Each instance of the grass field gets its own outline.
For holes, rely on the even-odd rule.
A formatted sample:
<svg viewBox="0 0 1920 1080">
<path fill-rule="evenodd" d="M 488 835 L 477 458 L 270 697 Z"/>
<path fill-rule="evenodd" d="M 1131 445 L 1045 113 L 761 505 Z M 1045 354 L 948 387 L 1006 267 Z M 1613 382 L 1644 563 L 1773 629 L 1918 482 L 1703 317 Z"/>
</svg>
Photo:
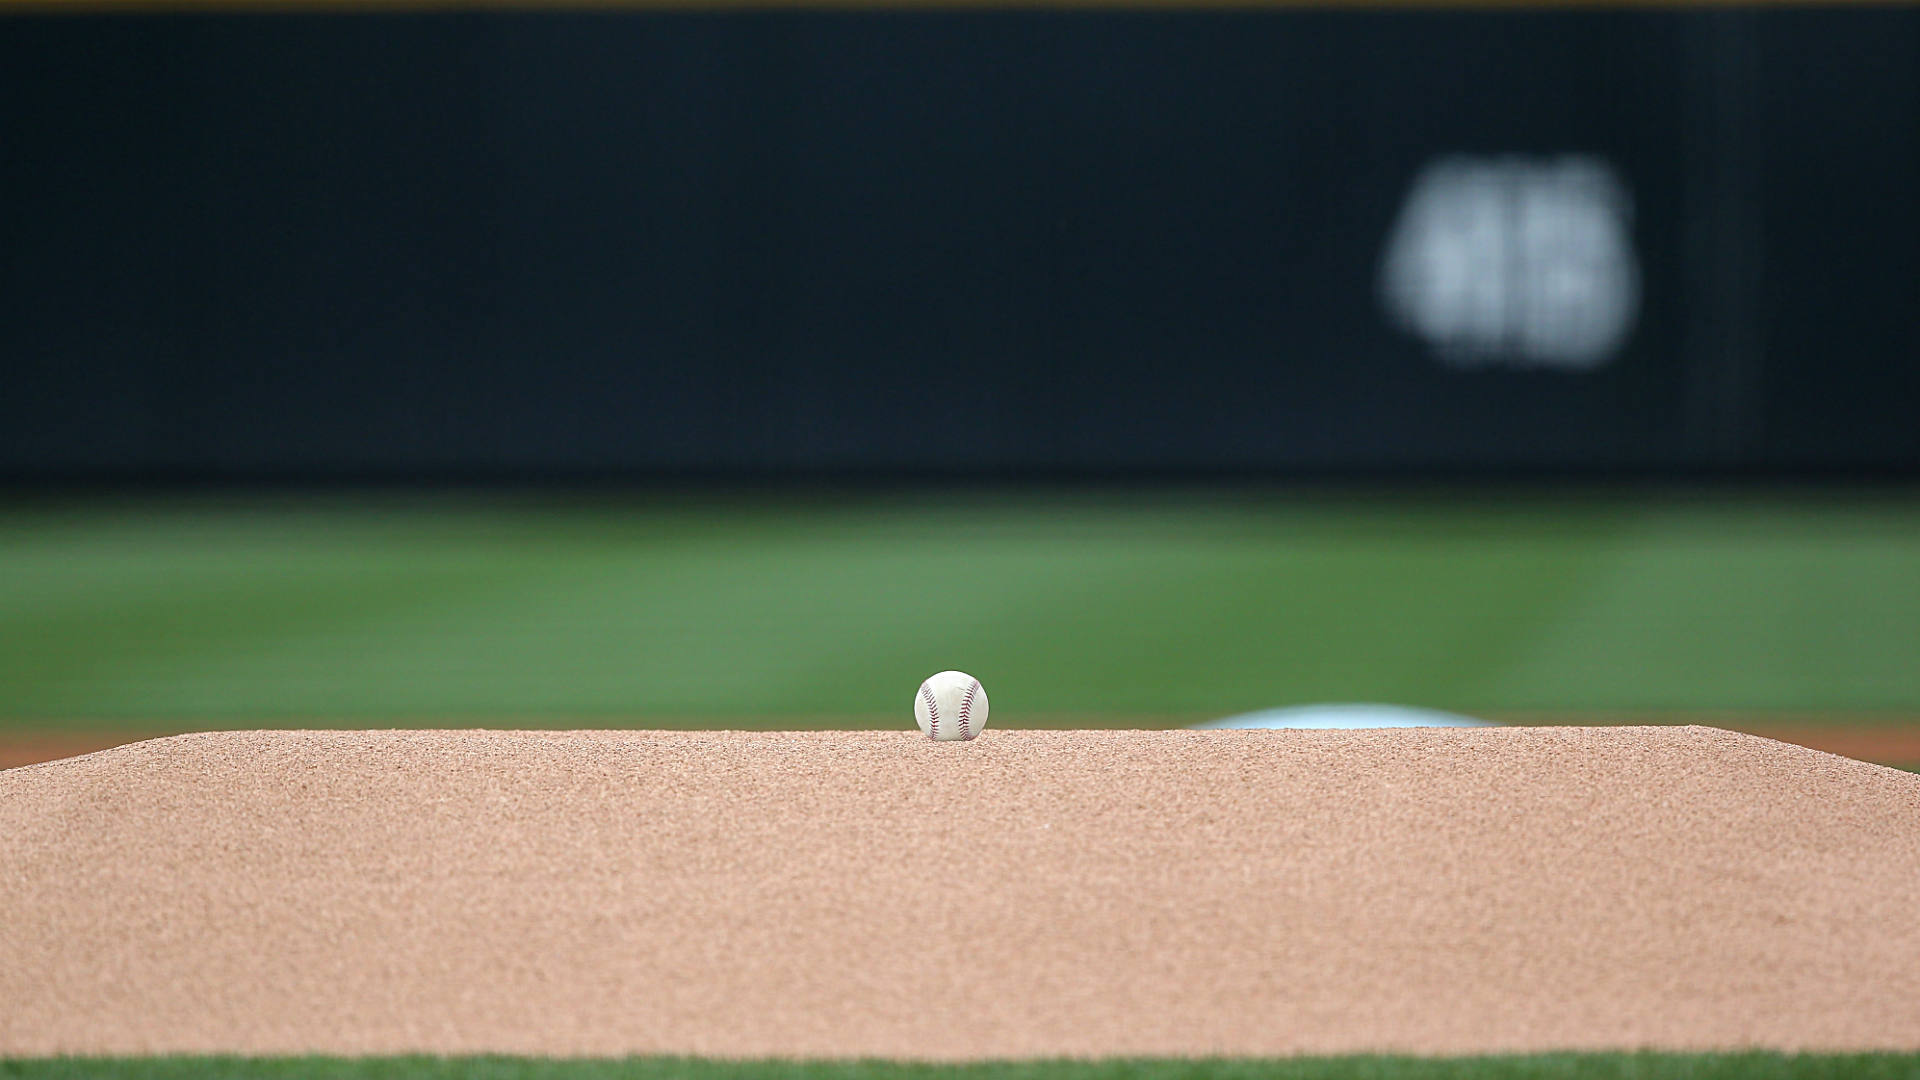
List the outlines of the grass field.
<svg viewBox="0 0 1920 1080">
<path fill-rule="evenodd" d="M 950 666 L 981 673 L 993 692 L 995 723 L 1174 723 L 1266 706 L 1328 700 L 1386 701 L 1488 713 L 1786 712 L 1830 716 L 1920 714 L 1920 499 L 1900 496 L 1354 496 L 1274 493 L 1240 496 L 993 494 L 744 498 L 335 497 L 140 501 L 13 501 L 0 508 L 0 727 L 152 730 L 285 723 L 723 724 L 729 726 L 896 723 L 921 675 Z"/>
<path fill-rule="evenodd" d="M 1435 1059 L 1388 1057 L 1192 1060 L 1035 1061 L 956 1065 L 929 1065 L 883 1062 L 726 1062 L 698 1059 L 556 1060 L 513 1058 L 270 1059 L 210 1058 L 0 1060 L 0 1077 L 46 1080 L 86 1077 L 107 1080 L 454 1080 L 960 1080 L 1890 1080 L 1920 1076 L 1920 1054 L 1802 1055 L 1621 1053 Z"/>
</svg>

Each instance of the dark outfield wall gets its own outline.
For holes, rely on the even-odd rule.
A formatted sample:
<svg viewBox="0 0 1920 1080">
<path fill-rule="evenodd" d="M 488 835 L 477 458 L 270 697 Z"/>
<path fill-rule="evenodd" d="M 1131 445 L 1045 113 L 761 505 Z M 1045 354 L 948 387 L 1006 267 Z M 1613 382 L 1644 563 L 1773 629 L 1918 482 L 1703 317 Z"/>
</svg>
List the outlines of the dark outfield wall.
<svg viewBox="0 0 1920 1080">
<path fill-rule="evenodd" d="M 1531 469 L 1920 469 L 1920 10 L 1365 13 L 1332 11 L 537 13 L 0 17 L 0 476 L 32 480 L 143 475 L 291 477 L 723 472 Z"/>
</svg>

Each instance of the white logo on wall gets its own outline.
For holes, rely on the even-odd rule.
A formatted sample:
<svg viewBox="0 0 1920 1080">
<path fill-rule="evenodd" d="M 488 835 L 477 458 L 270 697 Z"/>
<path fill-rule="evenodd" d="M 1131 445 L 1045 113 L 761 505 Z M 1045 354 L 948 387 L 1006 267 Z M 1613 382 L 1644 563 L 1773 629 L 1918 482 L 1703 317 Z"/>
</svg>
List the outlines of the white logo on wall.
<svg viewBox="0 0 1920 1080">
<path fill-rule="evenodd" d="M 1636 324 L 1640 300 L 1640 274 L 1632 243 L 1632 199 L 1626 185 L 1606 162 L 1586 155 L 1553 159 L 1448 157 L 1431 163 L 1417 176 L 1389 237 L 1381 268 L 1380 295 L 1399 327 L 1427 342 L 1442 362 L 1465 369 L 1495 365 L 1580 370 L 1602 367 L 1614 357 Z"/>
</svg>

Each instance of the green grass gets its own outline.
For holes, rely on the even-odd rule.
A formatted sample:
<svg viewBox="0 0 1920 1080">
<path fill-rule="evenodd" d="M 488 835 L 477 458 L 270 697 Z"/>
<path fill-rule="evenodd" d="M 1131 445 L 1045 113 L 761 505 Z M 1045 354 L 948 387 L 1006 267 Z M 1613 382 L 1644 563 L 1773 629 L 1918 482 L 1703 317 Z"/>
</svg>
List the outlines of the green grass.
<svg viewBox="0 0 1920 1080">
<path fill-rule="evenodd" d="M 1385 701 L 1473 711 L 1771 710 L 1920 712 L 1920 498 L 1901 496 L 1351 496 L 1276 493 L 1253 496 L 1047 495 L 591 499 L 362 497 L 0 503 L 0 726 L 152 729 L 287 723 L 700 723 L 891 722 L 922 675 L 962 667 L 987 681 L 998 725 L 1076 714 L 1187 718 L 1310 701 Z"/>
<path fill-rule="evenodd" d="M 1190 1061 L 1146 1060 L 1008 1062 L 967 1065 L 927 1065 L 884 1062 L 726 1062 L 696 1059 L 556 1060 L 513 1058 L 177 1058 L 0 1060 L 0 1076 L 36 1080 L 101 1077 L 107 1080 L 235 1080 L 258 1077 L 268 1080 L 657 1080 L 1470 1080 L 1852 1080 L 1885 1080 L 1920 1076 L 1920 1055 L 1650 1054 L 1568 1054 L 1445 1059 L 1370 1057 Z"/>
</svg>

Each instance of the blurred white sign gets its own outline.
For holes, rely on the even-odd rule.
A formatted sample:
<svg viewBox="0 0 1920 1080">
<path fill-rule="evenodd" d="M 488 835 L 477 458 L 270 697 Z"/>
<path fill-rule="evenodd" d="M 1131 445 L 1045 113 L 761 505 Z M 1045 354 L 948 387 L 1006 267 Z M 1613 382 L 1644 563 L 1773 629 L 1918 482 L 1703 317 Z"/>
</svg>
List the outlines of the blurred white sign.
<svg viewBox="0 0 1920 1080">
<path fill-rule="evenodd" d="M 1380 277 L 1381 300 L 1398 326 L 1428 343 L 1442 362 L 1465 369 L 1493 365 L 1579 370 L 1601 367 L 1615 356 L 1638 320 L 1641 276 L 1632 242 L 1632 198 L 1626 186 L 1606 161 L 1582 155 L 1545 160 L 1516 157 L 1446 157 L 1429 164 L 1416 178 L 1387 241 Z"/>
</svg>

